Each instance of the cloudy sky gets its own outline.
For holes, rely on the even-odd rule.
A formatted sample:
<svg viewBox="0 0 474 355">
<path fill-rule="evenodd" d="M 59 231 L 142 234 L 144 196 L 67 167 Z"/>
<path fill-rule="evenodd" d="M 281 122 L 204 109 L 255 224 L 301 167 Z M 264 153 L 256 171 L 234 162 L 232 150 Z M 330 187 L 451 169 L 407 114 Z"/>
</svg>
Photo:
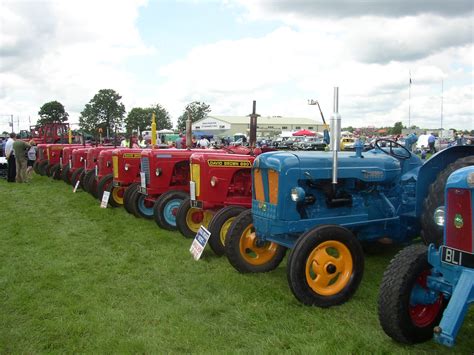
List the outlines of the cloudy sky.
<svg viewBox="0 0 474 355">
<path fill-rule="evenodd" d="M 187 103 L 197 100 L 210 104 L 214 115 L 248 115 L 251 110 L 252 100 L 257 100 L 257 112 L 263 115 L 304 116 L 320 120 L 316 108 L 307 104 L 308 99 L 318 99 L 326 116 L 331 116 L 333 86 L 340 87 L 340 111 L 344 126 L 387 126 L 401 120 L 407 126 L 410 106 L 412 124 L 425 128 L 441 127 L 441 104 L 443 100 L 443 128 L 474 129 L 474 43 L 474 2 L 470 0 L 212 0 L 0 0 L 0 131 L 7 130 L 9 115 L 13 114 L 23 128 L 36 121 L 38 109 L 45 102 L 57 100 L 64 104 L 72 123 L 76 122 L 84 106 L 100 89 L 111 88 L 120 93 L 127 110 L 159 103 L 167 109 L 175 122 Z M 412 81 L 409 101 L 410 72 Z"/>
</svg>

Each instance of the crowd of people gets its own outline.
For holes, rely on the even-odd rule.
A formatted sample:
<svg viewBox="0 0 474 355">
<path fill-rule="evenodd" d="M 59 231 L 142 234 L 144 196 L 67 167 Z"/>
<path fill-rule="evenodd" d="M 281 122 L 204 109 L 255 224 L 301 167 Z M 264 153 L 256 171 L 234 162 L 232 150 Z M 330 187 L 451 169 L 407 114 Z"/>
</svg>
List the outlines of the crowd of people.
<svg viewBox="0 0 474 355">
<path fill-rule="evenodd" d="M 3 150 L 7 163 L 7 181 L 11 183 L 15 182 L 20 183 L 25 183 L 31 180 L 33 170 L 33 166 L 36 159 L 36 145 L 33 139 L 28 143 L 22 140 L 18 139 L 15 133 L 10 133 L 9 137 L 3 145 Z"/>
</svg>

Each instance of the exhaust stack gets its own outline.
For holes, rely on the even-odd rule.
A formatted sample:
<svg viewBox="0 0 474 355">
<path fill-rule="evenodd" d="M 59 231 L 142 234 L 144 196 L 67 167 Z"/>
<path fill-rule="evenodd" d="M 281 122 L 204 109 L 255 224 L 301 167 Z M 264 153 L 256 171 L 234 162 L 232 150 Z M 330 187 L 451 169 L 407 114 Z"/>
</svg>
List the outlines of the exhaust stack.
<svg viewBox="0 0 474 355">
<path fill-rule="evenodd" d="M 257 117 L 261 115 L 256 114 L 256 102 L 257 101 L 253 100 L 253 107 L 252 114 L 248 115 L 250 116 L 250 121 L 249 142 L 249 147 L 252 149 L 256 147 L 256 141 L 257 121 Z"/>
<path fill-rule="evenodd" d="M 338 112 L 338 104 L 339 88 L 334 86 L 334 95 L 333 114 L 330 121 L 330 129 L 331 133 L 330 148 L 333 153 L 332 166 L 332 181 L 333 191 L 335 192 L 338 176 L 338 152 L 340 148 L 341 124 L 341 117 Z"/>
<path fill-rule="evenodd" d="M 191 149 L 192 147 L 192 122 L 190 113 L 188 110 L 188 113 L 186 123 L 186 147 L 187 149 Z"/>
</svg>

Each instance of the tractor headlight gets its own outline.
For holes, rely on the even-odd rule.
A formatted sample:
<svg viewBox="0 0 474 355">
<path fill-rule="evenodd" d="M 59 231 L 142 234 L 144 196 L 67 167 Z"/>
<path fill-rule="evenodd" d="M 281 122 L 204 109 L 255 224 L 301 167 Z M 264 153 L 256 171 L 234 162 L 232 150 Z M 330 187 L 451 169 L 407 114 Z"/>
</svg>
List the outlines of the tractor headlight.
<svg viewBox="0 0 474 355">
<path fill-rule="evenodd" d="M 469 187 L 474 187 L 474 172 L 472 172 L 468 174 L 467 179 L 467 183 Z"/>
<path fill-rule="evenodd" d="M 126 171 L 128 171 L 130 167 L 129 164 L 125 164 L 124 169 Z"/>
<path fill-rule="evenodd" d="M 217 185 L 218 179 L 214 176 L 212 176 L 210 180 L 210 184 L 213 188 L 214 187 Z"/>
<path fill-rule="evenodd" d="M 436 208 L 436 209 L 433 216 L 434 220 L 434 221 L 438 226 L 443 227 L 445 223 L 445 210 L 444 206 L 443 206 Z"/>
<path fill-rule="evenodd" d="M 303 188 L 299 187 L 296 187 L 291 189 L 291 198 L 294 202 L 298 202 L 304 200 L 305 196 L 305 192 Z"/>
<path fill-rule="evenodd" d="M 162 173 L 162 169 L 160 168 L 156 168 L 155 173 L 155 174 L 157 177 L 161 175 Z"/>
</svg>

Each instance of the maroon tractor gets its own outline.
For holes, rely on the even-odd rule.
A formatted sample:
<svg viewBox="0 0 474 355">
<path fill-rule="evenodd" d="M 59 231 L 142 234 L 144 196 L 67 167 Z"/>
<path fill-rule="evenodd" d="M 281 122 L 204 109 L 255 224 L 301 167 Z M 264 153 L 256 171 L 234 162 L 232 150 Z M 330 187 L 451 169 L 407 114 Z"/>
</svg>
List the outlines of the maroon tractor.
<svg viewBox="0 0 474 355">
<path fill-rule="evenodd" d="M 72 173 L 70 172 L 70 168 L 72 165 L 72 152 L 77 149 L 84 148 L 86 147 L 82 145 L 69 145 L 65 147 L 64 147 L 62 151 L 62 157 L 60 158 L 61 172 L 61 179 L 63 179 L 66 183 L 70 183 L 70 181 Z"/>
<path fill-rule="evenodd" d="M 73 147 L 81 147 L 81 145 L 57 144 L 47 144 L 47 151 L 48 163 L 45 168 L 45 173 L 49 176 L 56 180 L 61 180 L 61 174 L 62 162 L 63 152 L 64 148 L 72 146 Z"/>
<path fill-rule="evenodd" d="M 90 181 L 89 186 L 94 196 L 96 196 L 100 200 L 102 199 L 103 192 L 107 190 L 108 186 L 112 184 L 113 176 L 113 170 L 112 155 L 113 149 L 107 149 L 103 150 L 99 153 L 97 167 L 97 174 L 94 179 L 88 180 Z M 94 190 L 95 186 L 96 183 L 96 195 Z"/>
</svg>

